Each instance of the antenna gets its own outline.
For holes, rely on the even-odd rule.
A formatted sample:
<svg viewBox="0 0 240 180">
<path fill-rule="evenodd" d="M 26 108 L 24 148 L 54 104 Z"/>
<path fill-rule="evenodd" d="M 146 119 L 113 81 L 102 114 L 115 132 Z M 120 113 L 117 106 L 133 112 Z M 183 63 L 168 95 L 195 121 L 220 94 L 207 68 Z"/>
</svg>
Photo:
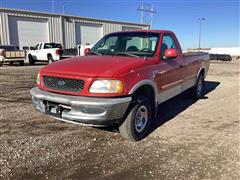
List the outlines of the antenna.
<svg viewBox="0 0 240 180">
<path fill-rule="evenodd" d="M 144 12 L 147 13 L 151 14 L 150 15 L 150 23 L 149 22 L 146 24 L 150 24 L 150 29 L 152 28 L 153 17 L 154 16 L 152 15 L 157 13 L 157 11 L 154 11 L 154 9 L 153 4 L 144 4 L 142 2 L 140 6 L 142 7 L 138 7 L 137 10 L 141 12 L 141 24 L 144 24 Z"/>
</svg>

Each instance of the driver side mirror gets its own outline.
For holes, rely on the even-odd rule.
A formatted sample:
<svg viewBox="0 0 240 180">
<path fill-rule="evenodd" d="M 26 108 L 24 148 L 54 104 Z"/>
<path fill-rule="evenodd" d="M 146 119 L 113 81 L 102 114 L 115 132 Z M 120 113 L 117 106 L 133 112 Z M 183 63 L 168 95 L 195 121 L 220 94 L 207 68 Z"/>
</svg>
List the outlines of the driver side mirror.
<svg viewBox="0 0 240 180">
<path fill-rule="evenodd" d="M 165 59 L 172 59 L 177 57 L 177 53 L 176 49 L 170 48 L 166 50 L 165 51 L 164 53 Z"/>
<path fill-rule="evenodd" d="M 84 56 L 87 56 L 90 50 L 90 48 L 85 48 L 84 51 Z"/>
</svg>

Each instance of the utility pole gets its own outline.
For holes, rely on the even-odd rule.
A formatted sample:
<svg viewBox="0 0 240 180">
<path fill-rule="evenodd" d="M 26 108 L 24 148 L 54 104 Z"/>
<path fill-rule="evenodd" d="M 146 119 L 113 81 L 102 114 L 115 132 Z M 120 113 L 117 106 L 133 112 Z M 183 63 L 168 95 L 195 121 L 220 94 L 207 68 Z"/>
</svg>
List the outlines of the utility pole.
<svg viewBox="0 0 240 180">
<path fill-rule="evenodd" d="M 62 7 L 62 13 L 65 14 L 65 10 L 66 8 L 64 4 Z"/>
<path fill-rule="evenodd" d="M 54 0 L 52 0 L 52 13 L 54 13 Z"/>
<path fill-rule="evenodd" d="M 140 8 L 137 8 L 137 10 L 141 12 L 141 24 L 144 24 L 144 12 L 149 13 L 150 13 L 150 23 L 148 21 L 148 24 L 150 24 L 150 30 L 152 28 L 153 14 L 157 13 L 157 11 L 154 11 L 153 4 L 144 4 L 142 3 Z"/>
<path fill-rule="evenodd" d="M 141 20 L 140 20 L 142 25 L 143 23 L 144 25 L 144 14 L 143 13 L 145 12 L 141 11 Z M 141 9 L 145 9 L 143 7 L 143 2 L 141 5 Z"/>
<path fill-rule="evenodd" d="M 202 31 L 201 33 L 202 29 L 202 21 L 205 21 L 205 18 L 201 17 L 202 18 L 198 18 L 199 22 L 199 51 L 201 48 L 201 35 Z"/>
</svg>

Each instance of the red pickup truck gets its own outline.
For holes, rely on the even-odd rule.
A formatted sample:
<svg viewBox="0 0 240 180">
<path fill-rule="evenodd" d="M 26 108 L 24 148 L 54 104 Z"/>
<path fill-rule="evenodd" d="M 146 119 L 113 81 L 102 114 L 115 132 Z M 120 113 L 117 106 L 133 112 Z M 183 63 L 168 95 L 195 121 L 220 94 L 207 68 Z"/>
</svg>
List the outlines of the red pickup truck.
<svg viewBox="0 0 240 180">
<path fill-rule="evenodd" d="M 158 104 L 159 104 L 189 89 L 192 93 L 193 97 L 200 98 L 203 94 L 204 80 L 207 74 L 209 67 L 209 57 L 207 53 L 183 53 L 174 32 L 162 30 L 136 30 L 134 31 L 128 31 L 111 33 L 102 38 L 91 50 L 86 51 L 87 55 L 83 57 L 76 57 L 63 60 L 50 64 L 42 68 L 37 77 L 36 87 L 32 88 L 31 93 L 34 107 L 41 112 L 45 113 L 60 120 L 75 123 L 86 124 L 92 126 L 106 126 L 115 124 L 119 124 L 119 131 L 123 137 L 133 140 L 140 140 L 145 136 L 149 129 L 150 125 L 155 119 Z"/>
</svg>

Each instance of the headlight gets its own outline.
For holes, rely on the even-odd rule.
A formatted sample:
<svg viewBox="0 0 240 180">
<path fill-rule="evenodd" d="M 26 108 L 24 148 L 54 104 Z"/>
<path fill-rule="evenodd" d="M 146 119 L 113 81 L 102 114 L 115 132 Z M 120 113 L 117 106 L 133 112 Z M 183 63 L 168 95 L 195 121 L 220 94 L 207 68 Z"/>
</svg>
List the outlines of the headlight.
<svg viewBox="0 0 240 180">
<path fill-rule="evenodd" d="M 118 80 L 96 80 L 91 86 L 89 91 L 91 92 L 89 93 L 122 93 L 123 89 L 123 85 L 122 81 Z"/>
<path fill-rule="evenodd" d="M 40 85 L 40 73 L 37 74 L 36 84 Z"/>
</svg>

